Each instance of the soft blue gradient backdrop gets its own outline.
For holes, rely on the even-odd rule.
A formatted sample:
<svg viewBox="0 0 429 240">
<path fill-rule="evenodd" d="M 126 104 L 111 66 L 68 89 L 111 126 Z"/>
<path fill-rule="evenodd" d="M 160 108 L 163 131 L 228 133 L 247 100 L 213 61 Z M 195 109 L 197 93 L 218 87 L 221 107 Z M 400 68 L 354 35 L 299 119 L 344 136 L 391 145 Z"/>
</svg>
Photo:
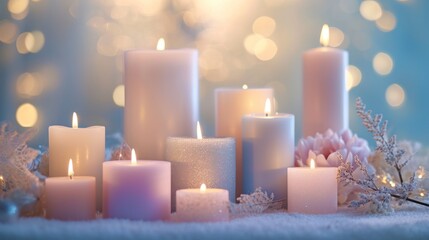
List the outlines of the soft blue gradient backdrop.
<svg viewBox="0 0 429 240">
<path fill-rule="evenodd" d="M 200 87 L 200 116 L 206 136 L 214 135 L 214 103 L 213 90 L 218 87 L 240 87 L 243 83 L 253 87 L 270 86 L 274 88 L 280 112 L 288 112 L 296 115 L 297 140 L 301 134 L 301 54 L 308 49 L 319 46 L 319 35 L 323 23 L 341 29 L 346 38 L 340 47 L 349 50 L 350 63 L 361 70 L 362 82 L 350 91 L 350 125 L 352 130 L 369 139 L 368 135 L 354 112 L 354 99 L 360 95 L 370 109 L 383 114 L 390 121 L 392 133 L 396 133 L 400 139 L 416 140 L 429 145 L 428 77 L 429 73 L 429 1 L 421 0 L 396 1 L 392 0 L 379 0 L 383 10 L 392 12 L 397 22 L 395 29 L 389 32 L 382 32 L 374 22 L 364 19 L 359 12 L 360 0 L 256 0 L 242 1 L 188 0 L 162 1 L 148 0 L 104 1 L 98 0 L 74 1 L 40 0 L 36 2 L 30 1 L 27 15 L 22 21 L 12 18 L 7 6 L 9 1 L 1 0 L 0 5 L 0 19 L 16 25 L 19 33 L 37 30 L 43 32 L 45 39 L 44 47 L 37 53 L 19 54 L 14 40 L 11 44 L 0 43 L 0 121 L 8 121 L 17 125 L 15 115 L 17 107 L 28 101 L 38 109 L 39 117 L 35 126 L 39 128 L 39 133 L 31 144 L 47 145 L 48 126 L 56 124 L 70 125 L 72 112 L 77 111 L 80 117 L 80 126 L 106 125 L 107 135 L 122 132 L 122 119 L 123 109 L 113 103 L 112 92 L 122 82 L 121 61 L 123 48 L 154 48 L 159 37 L 165 37 L 168 48 L 197 47 L 201 55 Z M 246 51 L 242 41 L 252 32 L 253 21 L 260 16 L 268 16 L 276 21 L 275 32 L 269 37 L 278 46 L 277 54 L 270 61 L 262 61 Z M 38 80 L 44 87 L 40 95 L 31 97 L 19 95 L 16 89 L 18 76 L 25 72 L 38 73 Z M 380 51 L 390 55 L 395 63 L 391 74 L 381 76 L 375 72 L 372 65 L 373 58 Z M 405 102 L 400 107 L 391 107 L 385 100 L 386 89 L 393 83 L 397 83 L 405 90 Z"/>
</svg>

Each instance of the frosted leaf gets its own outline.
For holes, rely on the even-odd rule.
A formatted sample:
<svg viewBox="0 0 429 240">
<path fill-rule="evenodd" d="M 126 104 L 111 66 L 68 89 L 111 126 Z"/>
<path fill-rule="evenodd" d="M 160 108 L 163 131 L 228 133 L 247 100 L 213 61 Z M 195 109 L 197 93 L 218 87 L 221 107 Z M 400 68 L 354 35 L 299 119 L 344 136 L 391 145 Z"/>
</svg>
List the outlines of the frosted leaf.
<svg viewBox="0 0 429 240">
<path fill-rule="evenodd" d="M 236 215 L 253 214 L 258 214 L 263 212 L 270 208 L 281 209 L 283 201 L 274 201 L 274 193 L 268 194 L 265 190 L 265 193 L 260 186 L 253 193 L 249 194 L 241 194 L 237 199 L 239 203 L 237 204 L 231 203 L 231 213 Z"/>
</svg>

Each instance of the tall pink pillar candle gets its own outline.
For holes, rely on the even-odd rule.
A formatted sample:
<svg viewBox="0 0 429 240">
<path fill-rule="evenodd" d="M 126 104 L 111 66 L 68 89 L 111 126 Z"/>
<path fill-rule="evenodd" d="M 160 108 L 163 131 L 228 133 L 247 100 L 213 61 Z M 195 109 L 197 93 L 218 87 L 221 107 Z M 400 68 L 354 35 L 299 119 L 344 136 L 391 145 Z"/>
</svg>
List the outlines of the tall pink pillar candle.
<svg viewBox="0 0 429 240">
<path fill-rule="evenodd" d="M 312 214 L 324 214 L 335 213 L 337 210 L 337 167 L 331 167 L 309 168 L 305 167 L 292 167 L 288 169 L 288 212 Z"/>
<path fill-rule="evenodd" d="M 304 53 L 303 58 L 303 137 L 310 136 L 318 133 L 322 133 L 329 129 L 336 131 L 347 129 L 349 124 L 348 99 L 348 93 L 346 89 L 346 71 L 348 64 L 348 52 L 338 49 L 327 47 L 329 40 L 329 28 L 326 24 L 322 30 L 321 39 L 322 47 L 312 49 Z"/>
<path fill-rule="evenodd" d="M 61 126 L 49 126 L 49 177 L 56 177 L 67 176 L 67 171 L 66 167 L 70 158 L 74 160 L 74 168 L 75 176 L 94 176 L 96 179 L 96 187 L 97 209 L 101 211 L 102 170 L 102 164 L 105 159 L 105 126 L 94 126 L 86 128 L 78 128 L 77 115 L 74 113 L 72 128 Z"/>
<path fill-rule="evenodd" d="M 215 129 L 217 137 L 234 137 L 236 141 L 236 196 L 240 196 L 242 192 L 242 180 L 243 176 L 242 161 L 242 117 L 247 114 L 256 113 L 264 113 L 264 107 L 266 99 L 273 97 L 273 90 L 270 88 L 263 88 L 259 89 L 215 89 Z"/>
<path fill-rule="evenodd" d="M 166 138 L 171 136 L 194 137 L 194 124 L 198 119 L 198 54 L 196 49 L 179 49 L 162 51 L 150 50 L 140 50 L 126 51 L 125 56 L 124 81 L 125 89 L 124 128 L 124 136 L 127 143 L 136 148 L 137 155 L 144 159 L 164 160 L 165 144 Z"/>
<path fill-rule="evenodd" d="M 245 115 L 242 122 L 243 130 L 242 134 L 243 148 L 243 193 L 248 194 L 254 192 L 256 188 L 260 187 L 264 190 L 270 193 L 274 193 L 275 200 L 287 200 L 287 168 L 294 165 L 294 155 L 295 149 L 294 147 L 295 119 L 294 115 L 288 114 L 271 114 L 268 109 L 266 114 L 257 114 Z"/>
<path fill-rule="evenodd" d="M 169 219 L 171 211 L 171 166 L 169 162 L 161 161 L 139 160 L 134 162 L 130 161 L 123 160 L 119 161 L 108 161 L 103 163 L 103 218 L 119 218 L 123 219 L 152 221 L 157 220 L 165 220 Z"/>
</svg>

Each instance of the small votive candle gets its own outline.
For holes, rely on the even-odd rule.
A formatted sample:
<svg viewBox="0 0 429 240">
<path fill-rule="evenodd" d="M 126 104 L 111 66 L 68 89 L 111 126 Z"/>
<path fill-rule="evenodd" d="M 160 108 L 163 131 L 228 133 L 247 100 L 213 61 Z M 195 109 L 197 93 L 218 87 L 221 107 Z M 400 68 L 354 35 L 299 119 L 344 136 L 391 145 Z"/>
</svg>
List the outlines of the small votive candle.
<svg viewBox="0 0 429 240">
<path fill-rule="evenodd" d="M 202 184 L 200 189 L 181 189 L 176 192 L 176 216 L 178 221 L 197 222 L 204 222 L 229 221 L 229 210 L 228 191 L 224 189 L 210 188 L 206 188 L 206 184 Z"/>
</svg>

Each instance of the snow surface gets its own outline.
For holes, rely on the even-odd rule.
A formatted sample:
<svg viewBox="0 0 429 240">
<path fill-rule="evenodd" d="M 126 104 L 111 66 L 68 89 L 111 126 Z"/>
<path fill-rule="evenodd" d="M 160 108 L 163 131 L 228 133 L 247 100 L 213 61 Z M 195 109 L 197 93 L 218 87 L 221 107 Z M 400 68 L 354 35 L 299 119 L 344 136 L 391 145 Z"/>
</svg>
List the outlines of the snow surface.
<svg viewBox="0 0 429 240">
<path fill-rule="evenodd" d="M 0 224 L 0 239 L 348 239 L 429 239 L 429 208 L 409 207 L 391 214 L 365 214 L 349 210 L 342 210 L 335 214 L 327 215 L 315 215 L 289 214 L 285 212 L 277 212 L 237 218 L 228 222 L 208 223 L 147 222 L 112 219 L 102 219 L 84 222 L 65 222 L 40 218 L 22 218 L 13 223 L 5 224 Z"/>
</svg>

